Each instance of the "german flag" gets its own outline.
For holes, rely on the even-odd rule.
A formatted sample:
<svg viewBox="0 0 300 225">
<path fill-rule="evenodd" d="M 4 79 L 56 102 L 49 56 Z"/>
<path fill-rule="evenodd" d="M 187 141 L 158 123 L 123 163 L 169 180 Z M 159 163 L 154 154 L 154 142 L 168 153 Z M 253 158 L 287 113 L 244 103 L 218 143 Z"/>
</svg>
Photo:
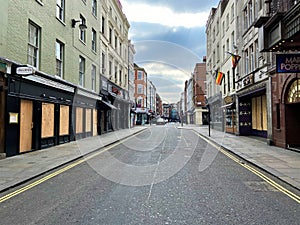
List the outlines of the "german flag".
<svg viewBox="0 0 300 225">
<path fill-rule="evenodd" d="M 221 85 L 222 84 L 223 76 L 224 78 L 224 73 L 223 73 L 219 71 L 218 70 L 216 77 L 216 83 L 217 85 Z"/>
</svg>

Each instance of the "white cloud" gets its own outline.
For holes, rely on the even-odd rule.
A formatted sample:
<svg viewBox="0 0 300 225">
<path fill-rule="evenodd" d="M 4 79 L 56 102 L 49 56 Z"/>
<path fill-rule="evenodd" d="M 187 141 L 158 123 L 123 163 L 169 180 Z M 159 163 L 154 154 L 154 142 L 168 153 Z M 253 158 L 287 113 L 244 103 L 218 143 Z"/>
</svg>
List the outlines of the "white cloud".
<svg viewBox="0 0 300 225">
<path fill-rule="evenodd" d="M 170 103 L 177 103 L 180 99 L 180 94 L 184 88 L 184 84 L 186 80 L 190 79 L 190 74 L 183 70 L 170 65 L 165 64 L 156 62 L 150 62 L 146 63 L 142 63 L 138 65 L 142 67 L 146 70 L 149 79 L 153 82 L 156 88 L 159 95 L 163 98 L 163 102 Z"/>
<path fill-rule="evenodd" d="M 180 13 L 172 11 L 170 8 L 159 6 L 152 6 L 148 4 L 138 3 L 130 3 L 124 0 L 122 3 L 123 9 L 124 12 L 129 21 L 136 22 L 141 22 L 154 23 L 163 25 L 171 27 L 180 27 L 180 26 L 189 28 L 205 26 L 209 13 L 210 12 L 186 13 Z"/>
</svg>

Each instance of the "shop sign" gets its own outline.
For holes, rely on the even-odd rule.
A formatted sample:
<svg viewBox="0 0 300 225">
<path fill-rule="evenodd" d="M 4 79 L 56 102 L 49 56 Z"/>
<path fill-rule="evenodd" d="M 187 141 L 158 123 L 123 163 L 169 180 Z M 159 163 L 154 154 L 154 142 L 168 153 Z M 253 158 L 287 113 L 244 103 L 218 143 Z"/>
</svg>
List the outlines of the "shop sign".
<svg viewBox="0 0 300 225">
<path fill-rule="evenodd" d="M 300 71 L 300 54 L 277 54 L 276 57 L 276 73 L 299 73 Z"/>
<path fill-rule="evenodd" d="M 34 70 L 32 67 L 17 67 L 16 72 L 17 75 L 22 75 L 22 76 L 26 75 L 30 75 L 34 74 L 35 71 Z"/>
</svg>

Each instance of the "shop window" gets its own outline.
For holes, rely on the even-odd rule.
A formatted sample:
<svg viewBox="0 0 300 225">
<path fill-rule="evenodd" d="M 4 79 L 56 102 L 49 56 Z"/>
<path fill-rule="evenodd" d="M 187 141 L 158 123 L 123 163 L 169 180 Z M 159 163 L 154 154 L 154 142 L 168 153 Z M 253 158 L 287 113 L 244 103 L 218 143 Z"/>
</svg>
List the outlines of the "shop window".
<svg viewBox="0 0 300 225">
<path fill-rule="evenodd" d="M 43 103 L 42 106 L 42 125 L 41 138 L 46 138 L 55 136 L 54 135 L 54 104 L 47 103 Z"/>
<path fill-rule="evenodd" d="M 266 95 L 262 95 L 264 96 L 260 96 L 253 98 L 252 99 L 252 129 L 262 131 L 266 131 L 267 129 L 267 108 Z"/>
<path fill-rule="evenodd" d="M 288 92 L 287 101 L 287 103 L 293 103 L 300 102 L 300 79 L 298 79 L 294 81 L 291 86 Z"/>
</svg>

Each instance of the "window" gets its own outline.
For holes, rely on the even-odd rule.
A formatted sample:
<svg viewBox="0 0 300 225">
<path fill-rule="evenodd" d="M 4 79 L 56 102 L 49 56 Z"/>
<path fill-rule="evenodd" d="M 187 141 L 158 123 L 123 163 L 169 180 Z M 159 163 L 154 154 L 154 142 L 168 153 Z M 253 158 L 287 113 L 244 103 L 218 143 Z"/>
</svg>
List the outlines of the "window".
<svg viewBox="0 0 300 225">
<path fill-rule="evenodd" d="M 109 31 L 109 43 L 112 44 L 112 28 L 110 26 Z"/>
<path fill-rule="evenodd" d="M 101 70 L 101 74 L 104 74 L 105 72 L 105 55 L 106 54 L 102 53 L 101 64 L 101 68 L 102 66 Z"/>
<path fill-rule="evenodd" d="M 222 24 L 222 34 L 224 37 L 225 33 L 225 21 L 223 21 Z"/>
<path fill-rule="evenodd" d="M 92 49 L 95 53 L 97 51 L 96 47 L 97 48 L 96 42 L 97 44 L 96 40 L 97 42 L 96 32 L 93 28 L 92 31 Z"/>
<path fill-rule="evenodd" d="M 255 67 L 256 69 L 259 65 L 259 59 L 260 55 L 259 57 L 259 51 L 258 40 L 255 40 Z"/>
<path fill-rule="evenodd" d="M 138 75 L 137 79 L 140 80 L 144 79 L 143 78 L 143 72 L 142 71 L 138 71 L 138 72 L 137 76 Z"/>
<path fill-rule="evenodd" d="M 119 73 L 119 83 L 122 84 L 122 70 L 120 68 Z"/>
<path fill-rule="evenodd" d="M 236 48 L 235 43 L 234 34 L 234 30 L 231 34 L 231 37 L 232 49 L 235 49 Z"/>
<path fill-rule="evenodd" d="M 230 29 L 229 28 L 229 14 L 227 14 L 226 17 L 226 30 Z"/>
<path fill-rule="evenodd" d="M 85 44 L 86 40 L 86 30 L 84 29 L 80 29 L 80 40 L 84 42 Z M 86 25 L 86 21 L 84 17 L 81 15 L 80 14 L 80 19 L 82 24 Z"/>
<path fill-rule="evenodd" d="M 231 22 L 234 18 L 234 13 L 235 15 L 234 10 L 234 4 L 232 4 L 231 9 Z"/>
<path fill-rule="evenodd" d="M 143 94 L 143 85 L 139 84 L 138 85 L 138 91 L 137 89 L 138 94 Z"/>
<path fill-rule="evenodd" d="M 62 78 L 63 78 L 63 65 L 64 49 L 64 44 L 57 40 L 56 41 L 56 75 Z"/>
<path fill-rule="evenodd" d="M 85 69 L 85 57 L 84 59 L 81 55 L 79 58 L 79 85 L 83 87 L 84 87 L 84 83 Z"/>
<path fill-rule="evenodd" d="M 253 22 L 253 6 L 251 1 L 250 1 L 248 6 L 249 10 L 249 17 L 248 15 L 249 21 L 248 26 L 250 26 Z"/>
<path fill-rule="evenodd" d="M 27 63 L 37 68 L 38 68 L 39 55 L 40 29 L 37 25 L 31 22 L 29 22 L 28 31 L 28 42 L 27 59 Z"/>
<path fill-rule="evenodd" d="M 112 61 L 109 61 L 109 76 L 111 80 L 112 74 Z"/>
<path fill-rule="evenodd" d="M 115 49 L 117 49 L 118 43 L 118 39 L 116 35 L 115 36 Z"/>
<path fill-rule="evenodd" d="M 101 26 L 102 24 L 101 30 L 102 34 L 105 34 L 105 19 L 102 15 L 102 22 Z"/>
<path fill-rule="evenodd" d="M 227 74 L 227 78 L 228 88 L 228 92 L 230 92 L 230 73 L 228 70 Z"/>
<path fill-rule="evenodd" d="M 245 73 L 248 74 L 249 72 L 249 54 L 248 50 L 245 50 Z"/>
<path fill-rule="evenodd" d="M 217 44 L 217 51 L 216 49 L 217 53 L 217 62 L 221 61 L 220 60 L 220 51 L 219 44 Z"/>
<path fill-rule="evenodd" d="M 229 47 L 230 49 L 229 42 L 229 37 L 226 41 L 226 49 L 228 53 L 230 51 Z"/>
<path fill-rule="evenodd" d="M 96 91 L 96 66 L 94 65 L 92 65 L 91 72 L 91 84 L 92 86 L 91 87 L 93 91 Z"/>
<path fill-rule="evenodd" d="M 250 70 L 253 71 L 254 69 L 254 61 L 255 63 L 254 54 L 254 49 L 252 44 L 250 47 Z"/>
<path fill-rule="evenodd" d="M 117 81 L 118 72 L 118 68 L 119 67 L 115 66 L 115 72 L 114 70 L 115 77 L 114 75 L 115 81 L 116 83 Z"/>
<path fill-rule="evenodd" d="M 96 18 L 97 14 L 97 0 L 92 0 L 92 13 Z"/>
<path fill-rule="evenodd" d="M 248 29 L 248 15 L 247 8 L 245 8 L 243 12 L 244 16 L 244 30 Z"/>
<path fill-rule="evenodd" d="M 64 21 L 64 0 L 56 0 L 56 17 L 62 21 Z"/>
</svg>

